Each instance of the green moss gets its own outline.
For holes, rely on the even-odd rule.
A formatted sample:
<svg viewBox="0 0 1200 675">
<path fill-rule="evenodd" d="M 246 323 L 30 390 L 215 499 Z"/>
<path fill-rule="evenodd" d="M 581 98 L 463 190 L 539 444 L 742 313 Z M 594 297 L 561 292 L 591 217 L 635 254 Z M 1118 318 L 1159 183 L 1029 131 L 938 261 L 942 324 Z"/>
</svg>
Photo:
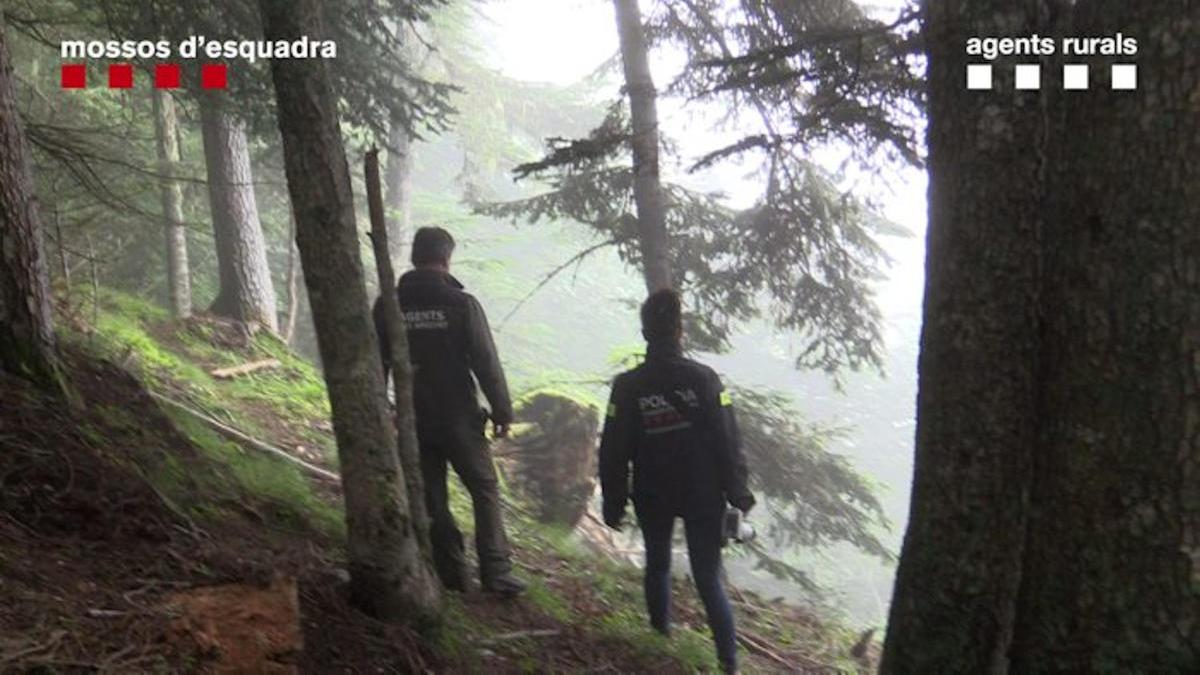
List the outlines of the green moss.
<svg viewBox="0 0 1200 675">
<path fill-rule="evenodd" d="M 277 337 L 259 333 L 246 350 L 230 351 L 216 346 L 215 327 L 202 321 L 171 323 L 169 313 L 137 297 L 101 288 L 94 334 L 67 334 L 67 339 L 135 371 L 151 388 L 185 392 L 193 405 L 253 436 L 274 441 L 263 417 L 274 418 L 332 459 L 337 456 L 331 436 L 314 428 L 315 422 L 329 420 L 330 412 L 323 381 L 316 369 L 288 349 Z M 188 415 L 166 408 L 176 427 L 203 452 L 209 464 L 186 467 L 168 452 L 138 468 L 162 491 L 190 513 L 201 518 L 227 517 L 230 504 L 242 504 L 287 527 L 306 528 L 334 537 L 344 537 L 344 521 L 340 509 L 316 498 L 308 481 L 296 467 L 266 455 L 248 453 Z M 278 358 L 281 367 L 228 381 L 214 380 L 205 369 L 217 365 L 236 365 L 251 359 Z M 109 423 L 135 429 L 140 423 L 125 410 L 111 408 L 101 411 Z M 104 440 L 94 430 L 97 442 Z"/>
<path fill-rule="evenodd" d="M 717 671 L 719 665 L 716 660 L 711 637 L 685 628 L 676 627 L 670 640 L 651 629 L 643 612 L 627 609 L 621 609 L 607 614 L 598 620 L 594 629 L 607 637 L 626 643 L 637 653 L 645 657 L 669 657 L 690 671 Z"/>
<path fill-rule="evenodd" d="M 337 539 L 345 538 L 344 519 L 340 510 L 316 497 L 307 478 L 296 467 L 269 456 L 247 451 L 222 437 L 192 417 L 180 412 L 168 410 L 177 428 L 189 438 L 211 461 L 212 471 L 198 473 L 191 471 L 191 476 L 211 501 L 231 500 L 263 506 L 270 509 L 274 520 L 299 529 L 309 529 Z M 177 468 L 178 464 L 168 456 L 167 468 Z"/>
<path fill-rule="evenodd" d="M 478 638 L 489 633 L 489 629 L 474 618 L 458 596 L 447 594 L 442 608 L 441 623 L 428 637 L 439 652 L 453 657 L 464 672 L 482 672 L 480 666 L 480 657 L 477 647 Z"/>
<path fill-rule="evenodd" d="M 549 616 L 560 622 L 569 623 L 572 619 L 572 610 L 562 598 L 552 589 L 539 579 L 531 580 L 526 593 L 526 600 Z"/>
</svg>

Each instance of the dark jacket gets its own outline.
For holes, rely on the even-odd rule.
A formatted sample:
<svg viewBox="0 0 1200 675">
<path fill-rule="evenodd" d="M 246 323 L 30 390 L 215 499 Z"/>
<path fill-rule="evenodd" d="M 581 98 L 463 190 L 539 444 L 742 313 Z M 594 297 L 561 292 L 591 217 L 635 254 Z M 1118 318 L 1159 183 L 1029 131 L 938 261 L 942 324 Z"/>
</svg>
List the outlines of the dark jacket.
<svg viewBox="0 0 1200 675">
<path fill-rule="evenodd" d="M 614 383 L 600 448 L 600 469 L 605 521 L 612 525 L 619 521 L 630 495 L 629 468 L 633 466 L 632 498 L 681 515 L 719 513 L 727 502 L 745 509 L 754 503 L 747 487 L 747 469 L 731 401 L 715 371 L 683 356 L 676 345 L 651 343 L 645 363 L 618 376 Z"/>
<path fill-rule="evenodd" d="M 487 319 L 479 302 L 449 273 L 429 269 L 415 269 L 404 274 L 396 287 L 407 334 L 411 361 L 414 367 L 413 382 L 414 404 L 418 427 L 428 429 L 451 426 L 466 420 L 480 420 L 481 409 L 477 394 L 476 378 L 491 408 L 490 416 L 495 424 L 511 424 L 513 417 L 512 405 L 504 373 L 500 363 Z M 390 347 L 383 319 L 382 303 L 377 300 L 374 309 L 374 318 L 379 338 L 385 373 L 390 371 Z"/>
</svg>

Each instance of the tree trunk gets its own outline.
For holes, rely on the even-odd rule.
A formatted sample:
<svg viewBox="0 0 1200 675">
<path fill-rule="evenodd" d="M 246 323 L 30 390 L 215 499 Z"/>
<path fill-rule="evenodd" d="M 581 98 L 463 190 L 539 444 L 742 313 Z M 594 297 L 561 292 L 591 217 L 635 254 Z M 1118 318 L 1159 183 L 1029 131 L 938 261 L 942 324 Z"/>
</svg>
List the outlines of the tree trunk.
<svg viewBox="0 0 1200 675">
<path fill-rule="evenodd" d="M 221 288 L 211 307 L 212 312 L 248 323 L 255 322 L 277 332 L 276 298 L 267 259 L 264 237 L 259 219 L 253 186 L 247 136 L 243 124 L 224 109 L 220 93 L 204 93 L 199 96 L 204 150 Z"/>
<path fill-rule="evenodd" d="M 388 142 L 392 146 L 389 150 L 385 174 L 389 250 L 392 257 L 399 257 L 411 226 L 412 198 L 413 143 L 410 134 L 399 121 L 392 121 Z"/>
<path fill-rule="evenodd" d="M 175 317 L 182 318 L 190 316 L 192 311 L 191 294 L 186 232 L 183 220 L 182 189 L 176 177 L 179 171 L 180 155 L 178 142 L 177 121 L 174 99 L 167 90 L 155 88 L 153 92 L 153 106 L 159 166 L 161 198 L 165 227 L 167 270 L 170 306 Z"/>
<path fill-rule="evenodd" d="M 1037 4 L 928 0 L 925 15 L 929 62 L 930 231 L 912 512 L 896 583 L 882 667 L 883 672 L 1192 672 L 1200 659 L 1200 440 L 1200 179 L 1200 120 L 1194 110 L 1200 63 L 1182 46 L 1200 39 L 1200 7 L 1163 1 L 1083 0 L 1036 17 Z M 996 93 L 965 90 L 965 39 L 980 35 L 1103 35 L 1115 26 L 1139 38 L 1139 91 L 1112 91 L 1102 74 L 1088 92 L 1063 92 L 1052 80 L 1039 92 L 1013 92 L 1013 58 L 994 63 Z M 1107 74 L 1111 59 L 1092 59 L 1092 73 Z M 1062 57 L 1044 62 L 1046 73 L 1061 73 Z"/>
<path fill-rule="evenodd" d="M 15 104 L 12 71 L 3 26 L 0 20 L 0 369 L 26 377 L 49 386 L 61 387 L 52 322 L 52 313 L 47 264 L 30 169 L 30 156 Z"/>
<path fill-rule="evenodd" d="M 385 204 L 387 208 L 389 249 L 393 258 L 400 258 L 412 224 L 412 200 L 415 141 L 404 120 L 394 119 L 390 123 L 388 160 L 385 170 Z M 420 37 L 415 27 L 409 24 L 401 26 L 402 49 L 405 57 L 418 73 L 424 72 L 427 63 L 433 52 Z"/>
<path fill-rule="evenodd" d="M 624 68 L 625 88 L 630 99 L 635 202 L 637 210 L 641 257 L 646 284 L 649 292 L 674 287 L 669 253 L 669 241 L 666 225 L 666 206 L 660 178 L 660 142 L 656 99 L 657 94 L 650 72 L 647 47 L 638 0 L 613 0 Z"/>
<path fill-rule="evenodd" d="M 429 533 L 429 518 L 424 499 L 424 489 L 420 465 L 412 387 L 413 369 L 410 359 L 407 337 L 396 292 L 396 281 L 390 257 L 388 231 L 379 181 L 378 154 L 373 150 L 366 156 L 365 179 L 370 213 L 371 233 L 383 310 L 392 366 L 399 454 L 409 496 L 409 503 L 422 551 L 432 565 L 432 551 Z"/>
<path fill-rule="evenodd" d="M 422 556 L 390 419 L 376 337 L 369 309 L 356 225 L 350 177 L 337 119 L 336 106 L 326 65 L 319 60 L 275 59 L 271 64 L 290 195 L 296 221 L 297 240 L 333 413 L 346 502 L 352 599 L 371 614 L 389 619 L 429 620 L 436 616 L 440 600 L 440 585 Z M 266 39 L 294 41 L 304 35 L 315 40 L 322 32 L 315 0 L 260 0 Z"/>
<path fill-rule="evenodd" d="M 888 673 L 1004 673 L 1020 576 L 1035 419 L 1037 238 L 1040 155 L 1033 147 L 1045 134 L 1037 94 L 995 95 L 965 89 L 966 39 L 975 35 L 1027 35 L 1036 27 L 1020 2 L 931 0 L 925 4 L 924 29 L 929 38 L 929 226 L 927 238 L 927 273 L 919 370 L 918 418 L 911 511 L 895 585 L 881 670 Z M 998 91 L 1013 91 L 1011 62 L 995 65 Z"/>
<path fill-rule="evenodd" d="M 1098 84 L 1084 96 L 1062 97 L 1062 132 L 1052 135 L 1047 214 L 1039 449 L 1035 457 L 1033 510 L 1013 655 L 1015 672 L 1195 672 L 1200 660 L 1200 460 L 1200 165 L 1199 60 L 1178 45 L 1200 45 L 1200 5 L 1164 1 L 1080 0 L 1067 35 L 1108 35 L 1114 25 L 1139 38 L 1139 91 L 1115 91 Z M 1105 73 L 1114 59 L 1092 59 L 1092 73 Z"/>
<path fill-rule="evenodd" d="M 290 218 L 288 245 L 287 287 L 288 297 L 288 307 L 282 337 L 285 343 L 291 346 L 294 340 L 300 305 L 299 301 L 298 268 L 297 252 L 295 244 L 295 223 L 294 218 Z"/>
</svg>

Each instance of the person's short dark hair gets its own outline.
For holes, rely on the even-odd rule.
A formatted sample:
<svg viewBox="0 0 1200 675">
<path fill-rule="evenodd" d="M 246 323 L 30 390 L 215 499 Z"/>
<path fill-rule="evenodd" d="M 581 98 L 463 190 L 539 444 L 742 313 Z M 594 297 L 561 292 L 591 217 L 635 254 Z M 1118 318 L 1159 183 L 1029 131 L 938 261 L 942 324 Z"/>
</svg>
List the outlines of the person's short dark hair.
<svg viewBox="0 0 1200 675">
<path fill-rule="evenodd" d="M 450 260 L 456 245 L 454 239 L 448 231 L 440 227 L 420 227 L 416 232 L 413 241 L 411 253 L 411 261 L 414 266 L 420 266 L 434 264 L 448 264 Z"/>
<path fill-rule="evenodd" d="M 652 293 L 641 306 L 641 319 L 643 336 L 648 340 L 669 339 L 676 339 L 680 335 L 682 328 L 682 305 L 680 297 L 676 291 L 669 289 L 664 289 Z"/>
</svg>

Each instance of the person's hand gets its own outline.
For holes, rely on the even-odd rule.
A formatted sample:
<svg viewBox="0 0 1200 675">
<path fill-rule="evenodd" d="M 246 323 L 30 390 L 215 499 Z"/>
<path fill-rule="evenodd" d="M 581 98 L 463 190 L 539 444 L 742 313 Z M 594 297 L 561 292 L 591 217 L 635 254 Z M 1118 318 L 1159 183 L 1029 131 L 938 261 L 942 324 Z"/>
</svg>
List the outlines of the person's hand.
<svg viewBox="0 0 1200 675">
<path fill-rule="evenodd" d="M 495 438 L 502 439 L 509 437 L 510 425 L 493 422 L 493 433 Z"/>
<path fill-rule="evenodd" d="M 739 495 L 734 496 L 729 499 L 731 505 L 740 510 L 744 513 L 748 513 L 756 504 L 756 500 L 752 493 L 747 491 Z"/>
</svg>

